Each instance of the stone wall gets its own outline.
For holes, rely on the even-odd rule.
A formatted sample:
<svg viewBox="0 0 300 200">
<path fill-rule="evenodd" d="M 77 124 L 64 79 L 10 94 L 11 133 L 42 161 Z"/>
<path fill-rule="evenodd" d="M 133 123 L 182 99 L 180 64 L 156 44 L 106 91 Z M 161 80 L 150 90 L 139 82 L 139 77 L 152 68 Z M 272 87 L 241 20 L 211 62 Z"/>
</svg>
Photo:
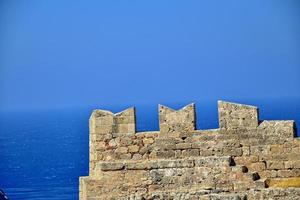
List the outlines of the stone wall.
<svg viewBox="0 0 300 200">
<path fill-rule="evenodd" d="M 257 107 L 219 101 L 218 105 L 219 121 L 219 128 L 208 130 L 195 130 L 196 115 L 195 110 L 195 105 L 191 104 L 179 110 L 174 110 L 159 104 L 159 123 L 160 131 L 141 132 L 136 133 L 135 109 L 131 108 L 116 114 L 101 110 L 95 110 L 90 117 L 90 161 L 89 176 L 80 178 L 80 200 L 117 199 L 131 200 L 171 199 L 299 199 L 300 193 L 300 140 L 295 137 L 295 121 L 260 121 Z"/>
</svg>

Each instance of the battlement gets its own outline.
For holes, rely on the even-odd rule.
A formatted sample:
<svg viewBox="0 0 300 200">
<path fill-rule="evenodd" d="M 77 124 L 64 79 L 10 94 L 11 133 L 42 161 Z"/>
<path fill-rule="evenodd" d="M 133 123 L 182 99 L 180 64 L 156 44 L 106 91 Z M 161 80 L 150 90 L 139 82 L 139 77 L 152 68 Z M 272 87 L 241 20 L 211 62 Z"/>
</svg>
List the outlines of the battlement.
<svg viewBox="0 0 300 200">
<path fill-rule="evenodd" d="M 246 105 L 227 102 L 222 101 L 218 101 L 218 108 L 219 124 L 220 128 L 228 129 L 249 128 L 257 128 L 259 124 L 259 119 L 258 108 L 254 106 L 250 106 Z"/>
<path fill-rule="evenodd" d="M 93 134 L 125 134 L 136 133 L 136 129 L 135 108 L 129 108 L 121 112 L 115 114 L 109 111 L 101 110 L 94 110 L 91 116 L 89 121 L 90 123 L 90 133 Z"/>
<path fill-rule="evenodd" d="M 109 111 L 101 110 L 94 110 L 89 120 L 90 132 L 90 160 L 89 177 L 81 177 L 81 199 L 89 199 L 88 197 L 95 199 L 129 199 L 134 195 L 134 199 L 154 199 L 153 195 L 158 195 L 160 199 L 171 198 L 174 191 L 182 191 L 177 195 L 189 196 L 191 192 L 196 193 L 203 190 L 208 199 L 219 194 L 211 194 L 211 190 L 221 190 L 228 199 L 236 197 L 234 195 L 251 197 L 257 195 L 262 195 L 269 192 L 268 186 L 276 185 L 279 180 L 285 182 L 285 178 L 294 178 L 300 187 L 300 144 L 299 139 L 295 138 L 296 132 L 295 122 L 290 120 L 270 121 L 260 121 L 257 107 L 221 101 L 218 102 L 219 129 L 196 130 L 196 117 L 195 104 L 190 104 L 178 110 L 174 110 L 162 105 L 158 105 L 159 123 L 160 131 L 136 132 L 136 117 L 134 107 L 115 114 Z M 300 189 L 293 192 L 300 195 Z M 196 199 L 202 195 L 194 195 Z"/>
<path fill-rule="evenodd" d="M 179 110 L 174 110 L 165 106 L 161 105 L 159 105 L 159 122 L 160 132 L 161 134 L 168 133 L 174 133 L 190 131 L 194 131 L 196 126 L 196 119 L 195 106 L 193 103 L 186 106 Z"/>
</svg>

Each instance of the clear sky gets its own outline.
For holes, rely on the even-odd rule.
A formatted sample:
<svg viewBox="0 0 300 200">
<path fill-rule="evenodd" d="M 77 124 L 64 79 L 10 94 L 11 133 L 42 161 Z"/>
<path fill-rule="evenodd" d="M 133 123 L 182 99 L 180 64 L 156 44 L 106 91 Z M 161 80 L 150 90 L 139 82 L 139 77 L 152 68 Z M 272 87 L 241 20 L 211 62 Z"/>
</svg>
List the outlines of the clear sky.
<svg viewBox="0 0 300 200">
<path fill-rule="evenodd" d="M 69 1 L 53 0 L 49 1 L 31 0 L 0 0 L 0 109 L 33 109 L 96 105 L 153 104 L 161 102 L 190 102 L 200 100 L 255 98 L 300 98 L 300 2 L 296 0 L 264 0 L 232 1 L 215 0 L 203 1 L 196 0 L 174 1 L 154 0 L 144 1 L 130 0 L 108 1 Z"/>
</svg>

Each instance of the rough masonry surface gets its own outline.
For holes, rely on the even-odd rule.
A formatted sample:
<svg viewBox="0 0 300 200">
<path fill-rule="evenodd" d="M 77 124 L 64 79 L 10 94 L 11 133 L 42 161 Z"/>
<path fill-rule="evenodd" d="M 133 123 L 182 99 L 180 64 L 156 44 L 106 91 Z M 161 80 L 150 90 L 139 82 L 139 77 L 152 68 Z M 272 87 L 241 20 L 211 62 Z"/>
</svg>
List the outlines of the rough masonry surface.
<svg viewBox="0 0 300 200">
<path fill-rule="evenodd" d="M 136 132 L 135 108 L 131 108 L 116 114 L 109 111 L 97 110 L 93 111 L 89 121 L 90 133 L 89 142 L 89 176 L 80 178 L 80 200 L 139 200 L 172 199 L 176 200 L 191 199 L 215 200 L 220 199 L 230 200 L 249 199 L 300 199 L 300 140 L 295 137 L 296 129 L 294 121 L 283 120 L 279 121 L 260 121 L 257 107 L 221 101 L 218 101 L 219 128 L 208 130 L 196 130 L 196 120 L 195 105 L 191 104 L 179 110 L 174 110 L 165 106 L 159 105 L 159 123 L 160 131 Z"/>
</svg>

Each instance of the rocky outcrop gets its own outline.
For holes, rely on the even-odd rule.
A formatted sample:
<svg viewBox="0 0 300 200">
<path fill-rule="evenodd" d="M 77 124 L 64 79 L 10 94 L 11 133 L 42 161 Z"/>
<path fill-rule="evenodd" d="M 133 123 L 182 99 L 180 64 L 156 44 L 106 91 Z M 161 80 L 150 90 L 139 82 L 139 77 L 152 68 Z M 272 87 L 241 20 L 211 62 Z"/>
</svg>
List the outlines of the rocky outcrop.
<svg viewBox="0 0 300 200">
<path fill-rule="evenodd" d="M 219 128 L 210 130 L 196 130 L 195 125 L 196 120 L 195 105 L 191 104 L 179 110 L 174 110 L 165 106 L 159 105 L 159 123 L 160 131 L 142 132 L 136 133 L 135 109 L 131 108 L 119 113 L 114 114 L 108 111 L 96 110 L 92 113 L 90 120 L 90 161 L 89 176 L 80 178 L 80 200 L 113 199 L 175 199 L 179 200 L 184 199 L 298 199 L 300 195 L 300 140 L 295 137 L 295 121 L 260 121 L 257 107 L 219 101 L 218 105 L 219 119 Z"/>
</svg>

